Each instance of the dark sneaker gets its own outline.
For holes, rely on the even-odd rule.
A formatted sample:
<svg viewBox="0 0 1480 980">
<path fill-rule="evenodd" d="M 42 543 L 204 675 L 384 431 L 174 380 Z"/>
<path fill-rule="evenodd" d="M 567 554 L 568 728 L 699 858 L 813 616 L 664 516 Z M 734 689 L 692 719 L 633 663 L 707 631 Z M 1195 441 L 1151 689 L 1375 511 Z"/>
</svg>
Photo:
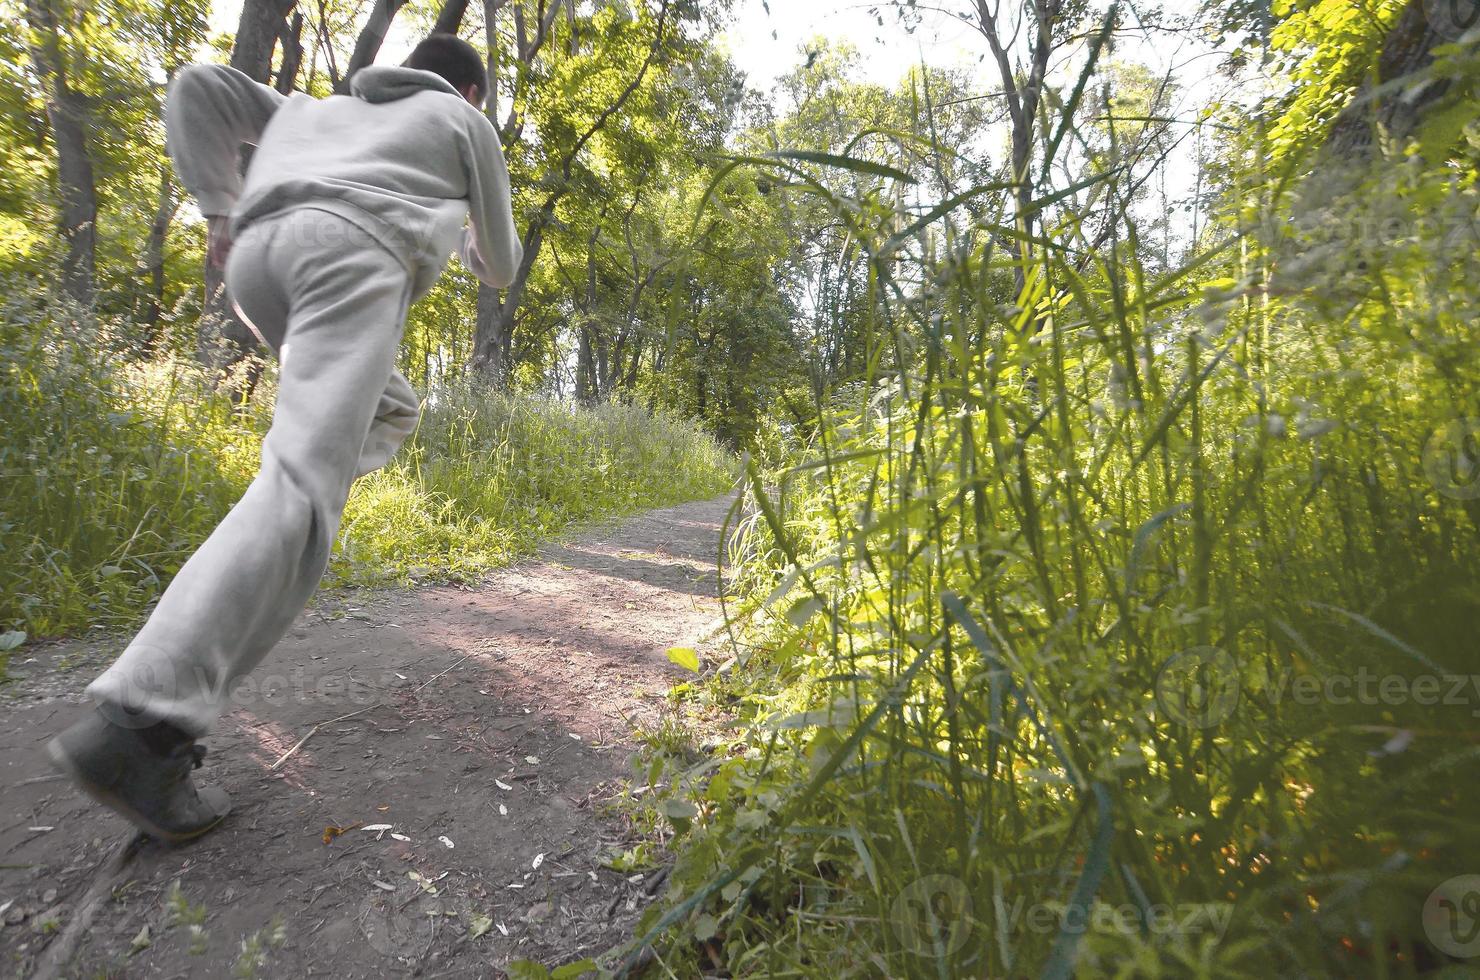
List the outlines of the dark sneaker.
<svg viewBox="0 0 1480 980">
<path fill-rule="evenodd" d="M 196 838 L 217 826 L 230 810 L 230 798 L 219 788 L 197 789 L 190 772 L 200 767 L 207 750 L 186 736 L 164 726 L 136 729 L 115 725 L 96 710 L 51 740 L 47 748 L 55 765 L 74 780 L 89 796 L 115 811 L 151 836 L 177 843 Z"/>
</svg>

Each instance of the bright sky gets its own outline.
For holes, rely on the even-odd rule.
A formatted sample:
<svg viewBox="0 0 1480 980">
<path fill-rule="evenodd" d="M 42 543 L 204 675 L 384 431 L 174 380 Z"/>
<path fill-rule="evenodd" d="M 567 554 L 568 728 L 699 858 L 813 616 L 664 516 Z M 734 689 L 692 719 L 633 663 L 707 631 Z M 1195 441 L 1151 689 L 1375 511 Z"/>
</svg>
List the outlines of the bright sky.
<svg viewBox="0 0 1480 980">
<path fill-rule="evenodd" d="M 750 76 L 752 86 L 766 91 L 772 81 L 804 60 L 807 43 L 818 35 L 851 43 L 861 54 L 860 72 L 865 80 L 891 86 L 922 60 L 933 66 L 968 68 L 980 73 L 985 85 L 995 89 L 994 67 L 982 60 L 988 49 L 980 34 L 960 20 L 939 12 L 922 12 L 923 22 L 912 34 L 904 31 L 887 0 L 766 0 L 737 0 L 735 24 L 725 35 L 733 59 Z M 1163 35 L 1142 40 L 1122 35 L 1115 56 L 1143 63 L 1159 73 L 1171 71 L 1182 85 L 1200 95 L 1205 94 L 1205 80 L 1216 64 L 1209 46 L 1193 41 L 1170 39 Z M 1169 15 L 1190 15 L 1198 6 L 1197 0 L 1168 0 L 1160 6 Z"/>
<path fill-rule="evenodd" d="M 924 13 L 924 23 L 913 33 L 905 33 L 887 1 L 861 2 L 854 0 L 735 0 L 735 21 L 724 37 L 736 64 L 750 76 L 751 85 L 765 91 L 775 79 L 804 60 L 808 41 L 819 35 L 851 43 L 862 54 L 860 72 L 864 79 L 891 86 L 922 60 L 940 67 L 987 67 L 980 60 L 985 52 L 985 41 L 967 25 L 943 13 Z M 1175 70 L 1188 82 L 1196 82 L 1212 64 L 1197 57 L 1208 49 L 1180 43 L 1169 45 L 1163 40 L 1153 44 L 1123 41 L 1119 54 L 1163 70 Z M 241 0 L 218 0 L 213 5 L 211 27 L 218 32 L 234 31 L 240 14 Z M 395 23 L 378 60 L 392 64 L 404 58 L 413 39 L 404 35 L 404 20 Z M 1188 13 L 1197 6 L 1195 0 L 1169 0 L 1162 7 L 1170 13 Z M 878 10 L 882 25 L 871 10 Z"/>
<path fill-rule="evenodd" d="M 892 85 L 918 60 L 922 49 L 931 64 L 971 60 L 980 52 L 966 26 L 939 16 L 940 28 L 910 37 L 894 26 L 894 16 L 881 7 L 887 30 L 868 14 L 869 4 L 834 0 L 769 0 L 769 13 L 761 0 L 736 0 L 736 21 L 727 38 L 732 55 L 756 88 L 767 89 L 773 80 L 796 65 L 806 41 L 819 34 L 852 42 L 865 56 L 864 73 L 868 80 Z M 388 35 L 378 61 L 394 64 L 404 58 L 414 40 L 406 35 L 404 21 L 397 21 Z M 240 15 L 241 0 L 215 0 L 210 25 L 217 32 L 234 32 Z"/>
<path fill-rule="evenodd" d="M 1001 88 L 994 65 L 983 59 L 988 50 L 986 41 L 974 28 L 942 12 L 926 13 L 913 34 L 905 31 L 887 0 L 767 0 L 736 0 L 736 20 L 725 36 L 731 55 L 755 89 L 769 90 L 775 78 L 790 71 L 805 60 L 808 43 L 818 35 L 851 43 L 861 54 L 858 69 L 861 79 L 892 87 L 921 60 L 935 67 L 967 69 L 984 92 Z M 1214 73 L 1222 59 L 1212 46 L 1194 38 L 1123 33 L 1117 41 L 1113 57 L 1146 65 L 1158 77 L 1170 74 L 1180 90 L 1170 113 L 1177 118 L 1189 119 L 1215 98 L 1238 97 L 1237 83 Z M 1174 165 L 1165 168 L 1166 191 L 1174 201 L 1190 193 L 1197 174 L 1193 139 L 1183 140 L 1173 153 Z M 1188 16 L 1198 8 L 1198 0 L 1166 0 L 1161 9 L 1170 16 Z M 1175 136 L 1191 137 L 1190 128 L 1174 127 Z M 1103 9 L 1101 2 L 1091 2 L 1091 7 Z M 1003 0 L 1005 9 L 1015 0 Z"/>
<path fill-rule="evenodd" d="M 861 79 L 892 87 L 922 61 L 937 67 L 966 69 L 978 78 L 982 91 L 996 90 L 995 68 L 984 60 L 986 42 L 973 28 L 944 13 L 926 12 L 914 32 L 905 31 L 887 0 L 735 0 L 733 24 L 722 38 L 739 68 L 747 74 L 751 87 L 768 92 L 777 78 L 804 62 L 810 41 L 819 36 L 852 44 L 860 53 L 858 72 Z M 1170 73 L 1182 89 L 1172 114 L 1186 119 L 1213 99 L 1227 94 L 1236 83 L 1212 75 L 1220 59 L 1209 46 L 1197 40 L 1159 35 L 1143 39 L 1122 34 L 1113 56 L 1144 64 L 1158 75 Z M 394 24 L 378 58 L 381 63 L 399 63 L 414 43 L 402 18 Z M 1191 139 L 1180 145 L 1176 155 L 1187 158 L 1171 169 L 1169 191 L 1174 199 L 1188 192 L 1196 168 L 1191 159 Z M 241 0 L 215 0 L 211 22 L 214 30 L 229 32 L 235 30 Z M 1195 11 L 1199 0 L 1166 0 L 1161 9 L 1174 16 Z"/>
<path fill-rule="evenodd" d="M 980 37 L 959 21 L 936 13 L 913 34 L 906 33 L 886 3 L 864 3 L 834 0 L 738 0 L 735 23 L 726 34 L 726 42 L 737 65 L 746 72 L 753 87 L 766 91 L 777 76 L 787 73 L 804 61 L 807 43 L 817 36 L 850 42 L 861 54 L 860 72 L 865 80 L 891 87 L 922 60 L 934 66 L 951 67 L 974 64 L 984 48 Z M 870 11 L 877 9 L 884 25 Z"/>
</svg>

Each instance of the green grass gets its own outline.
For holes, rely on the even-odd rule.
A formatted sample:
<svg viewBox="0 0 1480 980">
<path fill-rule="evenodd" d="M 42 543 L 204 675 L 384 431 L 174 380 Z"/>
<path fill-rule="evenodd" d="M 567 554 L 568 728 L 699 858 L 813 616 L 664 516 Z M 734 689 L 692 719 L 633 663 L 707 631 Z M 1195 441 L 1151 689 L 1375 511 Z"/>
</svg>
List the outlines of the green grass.
<svg viewBox="0 0 1480 980">
<path fill-rule="evenodd" d="M 734 485 L 734 461 L 719 444 L 687 422 L 633 406 L 609 405 L 581 409 L 566 403 L 462 390 L 440 390 L 425 411 L 418 431 L 390 466 L 356 483 L 343 522 L 345 538 L 334 571 L 343 581 L 365 582 L 474 576 L 530 552 L 540 542 L 575 525 L 607 517 L 713 496 Z"/>
<path fill-rule="evenodd" d="M 16 629 L 33 637 L 65 634 L 92 626 L 131 626 L 246 487 L 256 468 L 272 402 L 271 378 L 258 385 L 250 404 L 239 412 L 228 396 L 206 384 L 194 365 L 174 360 L 131 361 L 115 351 L 113 330 L 81 325 L 45 311 L 55 308 L 16 292 L 0 323 L 0 536 L 0 634 Z M 446 389 L 433 392 L 419 429 L 391 465 L 355 484 L 327 582 L 344 585 L 469 578 L 528 554 L 544 539 L 585 522 L 717 494 L 734 484 L 734 461 L 712 438 L 680 420 L 626 405 L 584 409 L 553 401 Z"/>
<path fill-rule="evenodd" d="M 710 684 L 709 697 L 730 704 L 746 728 L 701 770 L 671 776 L 696 817 L 681 829 L 668 901 L 645 917 L 633 948 L 655 937 L 668 976 L 1118 977 L 1419 976 L 1464 964 L 1451 941 L 1480 923 L 1479 893 L 1451 876 L 1479 873 L 1479 657 L 1472 635 L 1480 605 L 1480 511 L 1473 494 L 1480 398 L 1474 327 L 1480 308 L 1473 125 L 1455 155 L 1431 166 L 1380 160 L 1367 172 L 1325 173 L 1291 185 L 1320 195 L 1275 194 L 1262 183 L 1231 202 L 1222 224 L 1179 269 L 1159 266 L 1128 212 L 1116 211 L 1117 239 L 1086 256 L 1085 237 L 1105 219 L 1057 204 L 1032 243 L 971 232 L 971 217 L 951 211 L 916 275 L 896 282 L 893 247 L 865 216 L 889 205 L 886 193 L 837 204 L 837 215 L 865 247 L 876 368 L 861 393 L 820 408 L 820 422 L 779 466 L 753 474 L 747 562 L 736 570 L 742 661 Z M 769 177 L 796 194 L 818 183 L 778 168 Z M 1114 172 L 1097 187 L 1100 202 L 1130 199 Z M 999 298 L 1016 271 L 1023 286 L 1011 302 Z"/>
</svg>

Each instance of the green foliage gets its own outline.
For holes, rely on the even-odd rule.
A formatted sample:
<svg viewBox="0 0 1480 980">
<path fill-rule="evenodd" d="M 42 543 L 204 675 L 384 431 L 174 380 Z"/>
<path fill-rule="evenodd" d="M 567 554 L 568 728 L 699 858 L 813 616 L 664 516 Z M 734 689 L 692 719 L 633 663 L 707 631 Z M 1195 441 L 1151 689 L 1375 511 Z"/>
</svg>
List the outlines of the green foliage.
<svg viewBox="0 0 1480 980">
<path fill-rule="evenodd" d="M 1135 172 L 1097 169 L 1089 145 L 1076 159 L 1090 175 L 1089 194 L 1040 188 L 1033 203 L 1045 233 L 1027 242 L 991 216 L 995 237 L 976 236 L 981 216 L 946 205 L 903 241 L 920 274 L 898 278 L 889 222 L 873 222 L 888 189 L 875 168 L 846 196 L 824 191 L 823 176 L 799 165 L 770 165 L 764 177 L 829 201 L 836 220 L 859 242 L 879 351 L 864 382 L 791 441 L 789 454 L 767 471 L 752 470 L 747 562 L 737 570 L 745 656 L 711 684 L 748 725 L 714 757 L 708 781 L 679 790 L 695 814 L 681 833 L 668 901 L 644 918 L 635 946 L 656 936 L 675 976 L 1417 976 L 1456 961 L 1426 903 L 1442 881 L 1478 865 L 1475 715 L 1480 376 L 1472 326 L 1480 315 L 1476 125 L 1470 120 L 1435 158 L 1401 152 L 1358 164 L 1316 158 L 1292 191 L 1255 200 L 1231 194 L 1219 228 L 1173 269 L 1146 245 L 1126 202 L 1107 213 L 1112 237 L 1089 238 L 1106 218 L 1105 201 L 1130 202 Z M 1003 303 L 986 286 L 1016 272 L 1017 292 Z M 1269 172 L 1235 175 L 1266 192 Z"/>
<path fill-rule="evenodd" d="M 1275 4 L 1274 14 L 1287 18 L 1273 31 L 1269 44 L 1287 60 L 1290 85 L 1279 116 L 1268 137 L 1268 149 L 1274 158 L 1287 158 L 1309 152 L 1312 140 L 1321 138 L 1362 82 L 1372 77 L 1384 36 L 1405 5 L 1399 0 L 1385 0 L 1362 7 L 1333 0 L 1307 4 Z"/>
<path fill-rule="evenodd" d="M 271 380 L 261 384 L 245 412 L 221 389 L 212 389 L 195 366 L 173 361 L 117 362 L 108 354 L 116 329 L 60 317 L 14 297 L 0 322 L 0 415 L 9 420 L 0 438 L 0 547 L 9 558 L 0 568 L 0 625 L 47 637 L 89 625 L 117 627 L 132 624 L 239 496 L 255 472 L 272 398 Z M 331 572 L 334 581 L 356 583 L 471 577 L 530 552 L 539 542 L 575 524 L 716 493 L 731 484 L 730 460 L 714 441 L 680 420 L 631 407 L 576 408 L 553 402 L 445 388 L 433 392 L 418 432 L 391 466 L 355 484 Z"/>
<path fill-rule="evenodd" d="M 272 951 L 277 950 L 287 941 L 287 930 L 281 915 L 275 915 L 265 928 L 255 932 L 241 940 L 239 953 L 232 967 L 231 976 L 237 980 L 252 980 L 263 975 L 270 965 Z"/>
<path fill-rule="evenodd" d="M 718 494 L 733 483 L 732 462 L 715 441 L 681 420 L 633 406 L 603 405 L 589 408 L 519 396 L 495 395 L 464 388 L 437 390 L 426 406 L 418 431 L 390 466 L 357 482 L 346 508 L 338 560 L 330 572 L 346 582 L 459 578 L 468 579 L 531 552 L 538 543 L 579 523 Z"/>
<path fill-rule="evenodd" d="M 86 106 L 83 123 L 100 207 L 98 261 L 101 303 L 112 314 L 135 312 L 149 300 L 150 284 L 144 266 L 147 238 L 159 212 L 161 180 L 170 177 L 163 146 L 163 80 L 192 59 L 196 47 L 205 39 L 209 4 L 194 0 L 107 0 L 101 3 L 47 0 L 58 19 L 60 53 L 68 84 Z M 35 38 L 21 4 L 0 4 L 0 165 L 9 178 L 0 199 L 0 273 L 43 278 L 62 253 L 56 224 L 58 201 L 55 149 L 49 127 L 46 82 L 32 59 Z M 159 300 L 170 309 L 188 292 L 180 275 L 170 275 Z M 183 255 L 163 257 L 177 274 L 190 264 Z M 172 185 L 168 213 L 172 216 L 180 194 Z M 139 339 L 121 335 L 120 342 Z"/>
<path fill-rule="evenodd" d="M 7 421 L 0 440 L 0 546 L 8 558 L 0 568 L 0 622 L 44 637 L 91 624 L 117 627 L 132 622 L 241 493 L 255 468 L 254 419 L 237 418 L 230 399 L 203 386 L 198 374 L 161 363 L 115 366 L 108 353 L 113 331 L 27 305 L 14 293 L 0 320 L 0 413 Z"/>
</svg>

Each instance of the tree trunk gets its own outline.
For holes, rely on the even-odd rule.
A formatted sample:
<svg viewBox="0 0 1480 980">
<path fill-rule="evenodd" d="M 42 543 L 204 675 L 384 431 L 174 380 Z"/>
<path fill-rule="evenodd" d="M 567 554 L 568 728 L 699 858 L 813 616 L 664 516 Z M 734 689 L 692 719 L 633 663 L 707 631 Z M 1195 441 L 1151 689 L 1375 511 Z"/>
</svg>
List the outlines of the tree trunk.
<svg viewBox="0 0 1480 980">
<path fill-rule="evenodd" d="M 595 355 L 595 393 L 598 401 L 610 401 L 614 379 L 610 349 L 610 345 L 606 337 L 598 330 L 593 336 L 593 344 Z"/>
<path fill-rule="evenodd" d="M 342 78 L 335 89 L 338 94 L 348 94 L 351 77 L 360 69 L 373 63 L 383 43 L 392 21 L 408 0 L 375 0 L 369 18 L 357 37 L 356 44 Z"/>
<path fill-rule="evenodd" d="M 269 79 L 274 51 L 278 40 L 284 32 L 284 22 L 295 5 L 295 0 L 244 0 L 229 65 L 264 85 Z"/>
<path fill-rule="evenodd" d="M 169 165 L 165 164 L 161 169 L 156 212 L 151 224 L 144 255 L 144 265 L 149 284 L 147 307 L 142 317 L 143 333 L 141 343 L 143 353 L 152 354 L 158 350 L 165 288 L 165 247 L 168 230 L 178 207 Z"/>
<path fill-rule="evenodd" d="M 282 94 L 289 95 L 294 89 L 297 75 L 301 66 L 303 54 L 302 35 L 304 24 L 302 12 L 294 11 L 291 23 L 285 22 L 284 30 L 280 37 L 283 51 L 280 67 L 276 76 L 275 89 Z"/>
<path fill-rule="evenodd" d="M 223 374 L 242 362 L 257 346 L 256 338 L 236 314 L 227 297 L 221 270 L 214 268 L 207 260 L 204 270 L 205 295 L 198 332 L 197 359 L 211 374 Z M 294 10 L 296 0 L 245 0 L 229 64 L 259 83 L 267 84 L 271 80 L 273 56 L 279 39 L 286 37 L 294 28 L 287 23 L 288 14 Z M 293 57 L 293 51 L 285 45 L 283 70 L 279 71 L 278 90 L 282 91 L 285 77 L 291 82 L 298 66 L 289 64 Z M 240 393 L 244 399 L 255 385 L 260 365 L 249 365 Z M 301 20 L 295 16 L 294 23 L 301 31 Z M 301 59 L 301 44 L 297 56 Z"/>
<path fill-rule="evenodd" d="M 629 396 L 635 390 L 644 346 L 640 338 L 633 340 L 625 374 L 618 380 L 617 389 Z"/>
<path fill-rule="evenodd" d="M 1011 151 L 1014 187 L 1016 245 L 1020 262 L 1014 273 L 1016 293 L 1021 294 L 1026 280 L 1026 271 L 1032 259 L 1033 191 L 1032 155 L 1034 147 L 1038 104 L 1053 51 L 1053 37 L 1059 13 L 1059 0 L 1037 0 L 1020 8 L 1018 15 L 1029 22 L 1034 35 L 1027 78 L 1021 79 L 1011 64 L 1012 39 L 1023 25 L 1019 22 L 1011 32 L 1004 31 L 999 19 L 1001 5 L 991 9 L 985 0 L 977 0 L 977 27 L 987 41 L 997 69 L 1011 124 Z M 1030 332 L 1037 332 L 1039 321 L 1035 320 Z"/>
<path fill-rule="evenodd" d="M 470 366 L 475 374 L 494 389 L 506 389 L 509 379 L 509 358 L 512 342 L 514 307 L 507 301 L 501 303 L 497 288 L 480 283 L 478 288 L 473 350 Z M 514 285 L 522 289 L 523 278 Z"/>
<path fill-rule="evenodd" d="M 1449 79 L 1438 79 L 1416 92 L 1394 92 L 1381 99 L 1369 98 L 1374 84 L 1383 85 L 1428 68 L 1434 62 L 1434 48 L 1452 42 L 1480 21 L 1480 3 L 1475 0 L 1410 0 L 1384 41 L 1375 69 L 1375 78 L 1359 87 L 1355 102 L 1340 114 L 1333 128 L 1328 147 L 1343 158 L 1364 157 L 1372 147 L 1375 130 L 1381 129 L 1399 141 L 1412 135 L 1426 112 L 1452 87 Z"/>
<path fill-rule="evenodd" d="M 589 405 L 594 404 L 597 399 L 596 368 L 592 355 L 591 332 L 589 321 L 581 323 L 578 329 L 578 342 L 575 393 L 578 401 L 582 404 Z"/>
<path fill-rule="evenodd" d="M 627 85 L 582 134 L 561 161 L 558 189 L 547 196 L 524 236 L 524 255 L 514 281 L 501 304 L 492 288 L 480 283 L 472 368 L 496 386 L 507 386 L 511 366 L 509 361 L 515 317 L 523 296 L 530 271 L 539 253 L 545 228 L 569 185 L 575 163 L 584 148 L 626 104 L 645 78 L 655 59 L 663 42 L 671 0 L 662 0 L 652 43 L 643 61 Z M 495 78 L 497 52 L 493 13 L 500 9 L 507 0 L 485 0 L 490 77 Z M 554 14 L 562 5 L 556 3 L 548 11 L 533 42 L 519 41 L 521 61 L 528 65 L 543 43 Z M 497 128 L 496 99 L 490 97 L 486 113 Z M 497 347 L 503 351 L 496 364 L 491 353 Z M 509 143 L 505 130 L 500 132 L 506 151 Z M 511 105 L 511 120 L 515 117 Z"/>
<path fill-rule="evenodd" d="M 91 307 L 96 297 L 95 272 L 97 203 L 93 166 L 88 152 L 87 115 L 84 98 L 70 87 L 62 49 L 56 0 L 27 0 L 26 11 L 29 24 L 36 37 L 30 52 L 47 89 L 46 111 L 57 153 L 58 226 L 66 247 L 62 268 L 62 285 L 67 294 L 80 305 Z"/>
<path fill-rule="evenodd" d="M 446 0 L 439 12 L 432 33 L 458 34 L 467 8 L 470 0 Z"/>
</svg>

